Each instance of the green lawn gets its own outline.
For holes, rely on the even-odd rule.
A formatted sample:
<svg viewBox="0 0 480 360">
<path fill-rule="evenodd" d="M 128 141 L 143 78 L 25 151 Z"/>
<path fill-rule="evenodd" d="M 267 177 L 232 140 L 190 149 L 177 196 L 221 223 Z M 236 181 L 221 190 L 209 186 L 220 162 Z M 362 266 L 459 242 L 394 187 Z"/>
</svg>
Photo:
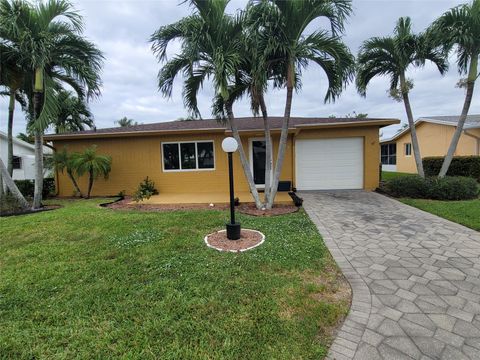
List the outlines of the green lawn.
<svg viewBox="0 0 480 360">
<path fill-rule="evenodd" d="M 221 228 L 227 219 L 227 213 L 222 211 L 185 211 L 162 213 L 124 212 L 101 208 L 96 205 L 106 200 L 96 199 L 87 201 L 53 201 L 65 205 L 62 209 L 19 217 L 0 218 L 0 358 L 23 359 L 121 358 L 136 359 L 319 359 L 326 354 L 331 332 L 348 310 L 349 303 L 348 292 L 315 227 L 303 211 L 293 214 L 267 218 L 239 216 L 244 227 L 258 229 L 266 234 L 266 242 L 258 248 L 242 254 L 220 253 L 205 246 L 202 240 L 205 234 Z"/>
<path fill-rule="evenodd" d="M 398 172 L 392 172 L 382 171 L 381 179 L 384 181 L 387 181 L 392 179 L 393 178 L 408 175 L 414 175 L 414 174 Z"/>
<path fill-rule="evenodd" d="M 478 231 L 480 231 L 480 199 L 475 200 L 455 201 L 441 201 L 435 200 L 413 199 L 398 199 L 406 204 L 410 205 L 439 216 L 466 226 Z"/>
</svg>

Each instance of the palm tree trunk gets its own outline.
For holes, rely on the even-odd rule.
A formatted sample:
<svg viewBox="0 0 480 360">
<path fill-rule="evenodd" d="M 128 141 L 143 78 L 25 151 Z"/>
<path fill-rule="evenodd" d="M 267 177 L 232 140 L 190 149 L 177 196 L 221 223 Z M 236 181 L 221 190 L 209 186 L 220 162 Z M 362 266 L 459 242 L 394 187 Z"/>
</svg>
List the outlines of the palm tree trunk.
<svg viewBox="0 0 480 360">
<path fill-rule="evenodd" d="M 73 174 L 70 170 L 67 170 L 67 173 L 74 186 L 74 187 L 78 193 L 81 198 L 83 198 L 83 195 L 79 186 Z"/>
<path fill-rule="evenodd" d="M 264 123 L 264 132 L 266 152 L 265 177 L 264 199 L 265 207 L 268 208 L 269 200 L 271 192 L 271 180 L 273 161 L 272 157 L 273 151 L 270 124 L 269 125 L 267 110 L 263 94 L 262 93 L 259 97 L 260 108 L 261 110 Z"/>
<path fill-rule="evenodd" d="M 93 187 L 94 177 L 93 170 L 90 170 L 89 173 L 89 181 L 88 188 L 87 199 L 89 199 L 91 195 L 91 191 Z"/>
<path fill-rule="evenodd" d="M 279 143 L 278 153 L 275 168 L 274 176 L 273 178 L 271 192 L 267 208 L 272 208 L 273 206 L 275 197 L 278 189 L 278 185 L 281 172 L 284 160 L 288 137 L 288 132 L 292 103 L 294 83 L 294 72 L 293 63 L 290 63 L 289 65 L 287 77 L 287 92 L 284 116 Z"/>
<path fill-rule="evenodd" d="M 4 181 L 8 190 L 9 190 L 11 194 L 18 202 L 21 207 L 25 209 L 29 207 L 29 205 L 11 177 L 8 173 L 7 169 L 4 164 L 2 160 L 0 158 L 0 173 L 2 176 L 2 181 Z"/>
<path fill-rule="evenodd" d="M 43 132 L 38 128 L 38 124 L 33 124 L 36 126 L 35 133 L 35 183 L 34 192 L 33 209 L 37 209 L 41 207 L 42 198 L 43 182 Z M 43 92 L 35 91 L 33 96 L 34 116 L 36 121 L 40 115 L 41 111 L 43 96 Z"/>
<path fill-rule="evenodd" d="M 400 74 L 400 83 L 403 100 L 407 116 L 411 137 L 413 152 L 415 160 L 417 171 L 419 176 L 423 178 L 425 177 L 422 159 L 415 125 L 410 103 L 406 81 L 404 74 Z"/>
<path fill-rule="evenodd" d="M 447 173 L 451 163 L 464 127 L 465 122 L 467 117 L 472 100 L 474 91 L 475 81 L 477 76 L 478 58 L 478 54 L 474 54 L 471 59 L 469 72 L 467 80 L 467 87 L 466 94 L 463 107 L 462 112 L 457 125 L 455 132 L 453 136 L 447 153 L 438 176 L 441 177 L 445 177 Z"/>
<path fill-rule="evenodd" d="M 8 119 L 7 142 L 7 169 L 10 176 L 13 176 L 13 123 L 14 117 L 15 99 L 15 95 L 16 91 L 14 89 L 10 89 L 9 100 Z"/>
<path fill-rule="evenodd" d="M 255 185 L 251 171 L 249 163 L 246 156 L 240 136 L 235 121 L 234 117 L 231 103 L 227 103 L 226 106 L 228 120 L 233 136 L 237 142 L 239 147 L 239 153 L 242 166 L 252 195 L 254 199 L 255 204 L 258 209 L 262 209 L 263 205 L 259 197 L 258 191 Z"/>
</svg>

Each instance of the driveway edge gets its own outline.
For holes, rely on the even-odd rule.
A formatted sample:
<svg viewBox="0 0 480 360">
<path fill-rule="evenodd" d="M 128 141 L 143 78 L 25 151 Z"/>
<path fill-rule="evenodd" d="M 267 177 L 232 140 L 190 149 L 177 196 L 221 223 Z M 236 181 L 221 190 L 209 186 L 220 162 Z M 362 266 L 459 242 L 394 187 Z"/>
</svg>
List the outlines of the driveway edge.
<svg viewBox="0 0 480 360">
<path fill-rule="evenodd" d="M 350 285 L 352 290 L 352 303 L 347 317 L 338 332 L 330 348 L 326 358 L 329 359 L 342 360 L 353 359 L 360 343 L 368 322 L 371 310 L 371 294 L 368 286 L 346 258 L 333 237 L 315 213 L 304 207 L 306 212 L 317 227 L 329 251 Z"/>
</svg>

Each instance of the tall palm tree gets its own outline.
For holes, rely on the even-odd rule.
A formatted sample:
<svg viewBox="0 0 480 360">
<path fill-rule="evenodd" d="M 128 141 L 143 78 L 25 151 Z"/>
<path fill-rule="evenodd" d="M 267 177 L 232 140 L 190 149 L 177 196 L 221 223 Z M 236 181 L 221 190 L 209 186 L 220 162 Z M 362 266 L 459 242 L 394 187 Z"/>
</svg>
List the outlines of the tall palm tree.
<svg viewBox="0 0 480 360">
<path fill-rule="evenodd" d="M 264 51 L 268 54 L 272 54 L 276 60 L 271 62 L 270 66 L 275 68 L 274 85 L 286 88 L 286 101 L 278 151 L 271 188 L 271 192 L 267 207 L 271 209 L 273 205 L 284 160 L 287 141 L 293 94 L 293 90 L 301 87 L 300 79 L 302 70 L 306 68 L 309 63 L 316 63 L 325 73 L 328 80 L 328 89 L 324 101 L 334 101 L 340 94 L 345 84 L 351 79 L 354 69 L 354 58 L 338 36 L 343 32 L 345 19 L 351 14 L 351 0 L 302 0 L 296 1 L 270 0 L 258 2 L 257 6 L 261 7 L 260 12 L 266 33 L 264 37 Z M 318 30 L 307 34 L 307 28 L 318 18 L 325 18 L 330 24 L 329 31 Z"/>
<path fill-rule="evenodd" d="M 23 0 L 0 0 L 0 16 L 2 23 L 7 24 L 2 32 L 2 38 L 16 49 L 20 49 L 22 54 L 22 67 L 26 69 L 33 78 L 33 89 L 28 93 L 35 137 L 35 150 L 36 164 L 35 187 L 33 208 L 41 207 L 43 180 L 43 132 L 56 117 L 59 108 L 55 92 L 59 83 L 66 83 L 72 87 L 80 98 L 99 95 L 100 81 L 99 77 L 103 56 L 96 46 L 82 36 L 83 26 L 83 18 L 75 12 L 70 2 L 66 0 L 50 0 L 46 2 L 41 2 L 33 6 Z"/>
<path fill-rule="evenodd" d="M 65 148 L 59 151 L 56 151 L 50 156 L 46 159 L 46 168 L 52 168 L 54 171 L 64 173 L 62 172 L 66 171 L 67 175 L 71 181 L 76 191 L 81 198 L 83 195 L 75 176 L 75 172 L 73 162 L 74 157 L 73 154 L 69 154 Z"/>
<path fill-rule="evenodd" d="M 471 3 L 458 6 L 451 9 L 445 13 L 433 23 L 429 29 L 429 32 L 438 43 L 443 45 L 447 50 L 455 49 L 457 56 L 457 64 L 460 75 L 467 75 L 466 82 L 466 93 L 463 108 L 454 134 L 439 174 L 440 177 L 444 177 L 447 173 L 460 139 L 473 97 L 475 82 L 479 74 L 478 63 L 480 52 L 480 0 L 473 0 Z"/>
<path fill-rule="evenodd" d="M 184 103 L 194 116 L 200 116 L 197 104 L 197 95 L 205 80 L 210 79 L 213 83 L 216 95 L 220 96 L 225 106 L 226 117 L 233 134 L 239 145 L 239 153 L 242 166 L 251 192 L 257 208 L 264 206 L 260 200 L 240 137 L 233 112 L 233 101 L 231 92 L 237 71 L 244 60 L 241 50 L 244 44 L 243 19 L 240 15 L 230 16 L 224 12 L 229 0 L 191 0 L 190 4 L 194 10 L 193 14 L 184 18 L 177 22 L 160 28 L 151 36 L 152 48 L 158 58 L 164 65 L 159 73 L 159 88 L 164 96 L 171 97 L 174 79 L 179 74 L 185 74 L 183 90 Z M 166 53 L 168 44 L 174 40 L 180 40 L 182 44 L 181 52 L 172 58 L 167 60 Z"/>
<path fill-rule="evenodd" d="M 96 152 L 96 146 L 92 146 L 86 149 L 85 149 L 83 153 L 74 153 L 72 156 L 71 165 L 74 170 L 79 176 L 83 176 L 84 174 L 88 174 L 88 187 L 86 199 L 90 198 L 92 187 L 93 189 L 94 180 L 101 176 L 107 178 L 111 170 L 111 164 L 112 160 L 110 156 L 102 155 L 98 155 Z"/>
<path fill-rule="evenodd" d="M 93 116 L 84 100 L 74 96 L 72 92 L 60 89 L 57 94 L 57 101 L 59 105 L 57 117 L 53 121 L 53 127 L 56 134 L 63 133 L 81 131 L 85 130 L 86 127 L 93 128 L 94 126 Z"/>
<path fill-rule="evenodd" d="M 425 177 L 423 166 L 409 95 L 413 82 L 405 77 L 409 68 L 423 66 L 427 60 L 431 61 L 442 75 L 448 70 L 447 54 L 439 48 L 434 46 L 429 37 L 424 34 L 417 35 L 411 32 L 411 21 L 409 17 L 401 18 L 397 21 L 393 37 L 375 37 L 365 41 L 361 47 L 358 57 L 358 69 L 356 81 L 357 88 L 361 95 L 365 96 L 368 84 L 376 76 L 390 76 L 390 94 L 404 103 L 411 135 L 414 156 L 418 173 L 421 177 Z"/>
</svg>

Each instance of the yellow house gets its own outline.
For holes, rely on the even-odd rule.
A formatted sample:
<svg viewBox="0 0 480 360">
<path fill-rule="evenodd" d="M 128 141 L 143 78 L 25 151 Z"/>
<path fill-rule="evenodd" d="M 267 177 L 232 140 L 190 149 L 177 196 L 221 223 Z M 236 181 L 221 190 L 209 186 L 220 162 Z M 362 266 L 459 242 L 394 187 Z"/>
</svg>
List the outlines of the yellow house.
<svg viewBox="0 0 480 360">
<path fill-rule="evenodd" d="M 415 123 L 421 156 L 423 157 L 440 156 L 445 156 L 447 152 L 458 122 L 458 116 L 434 116 L 419 118 Z M 383 171 L 395 171 L 409 173 L 416 173 L 417 171 L 411 143 L 411 137 L 410 130 L 406 128 L 391 138 L 381 141 L 381 159 Z M 455 153 L 455 156 L 480 155 L 480 115 L 469 115 L 467 119 Z"/>
<path fill-rule="evenodd" d="M 125 127 L 92 130 L 74 133 L 45 136 L 45 140 L 52 142 L 55 149 L 60 150 L 66 147 L 69 152 L 81 151 L 92 145 L 96 145 L 100 154 L 110 155 L 112 159 L 112 170 L 108 179 L 98 178 L 94 185 L 92 195 L 99 196 L 115 195 L 122 191 L 130 195 L 136 190 L 140 182 L 147 176 L 154 181 L 160 197 L 181 198 L 186 202 L 208 202 L 212 198 L 218 199 L 211 194 L 222 194 L 227 201 L 228 187 L 227 155 L 222 151 L 221 144 L 224 138 L 232 134 L 226 126 L 215 120 L 195 120 L 166 122 Z M 400 122 L 395 119 L 309 118 L 294 117 L 290 121 L 288 143 L 280 180 L 285 188 L 303 190 L 348 189 L 374 190 L 379 184 L 379 128 Z M 257 188 L 264 188 L 265 150 L 262 118 L 239 118 L 236 120 Z M 243 194 L 239 201 L 250 201 L 249 188 L 240 163 L 239 156 L 234 154 L 234 173 L 236 194 Z M 58 194 L 64 197 L 73 196 L 74 189 L 66 174 L 58 173 L 56 177 Z M 277 153 L 282 117 L 270 117 L 272 132 L 274 152 Z M 79 181 L 80 188 L 86 189 L 86 176 Z"/>
</svg>

